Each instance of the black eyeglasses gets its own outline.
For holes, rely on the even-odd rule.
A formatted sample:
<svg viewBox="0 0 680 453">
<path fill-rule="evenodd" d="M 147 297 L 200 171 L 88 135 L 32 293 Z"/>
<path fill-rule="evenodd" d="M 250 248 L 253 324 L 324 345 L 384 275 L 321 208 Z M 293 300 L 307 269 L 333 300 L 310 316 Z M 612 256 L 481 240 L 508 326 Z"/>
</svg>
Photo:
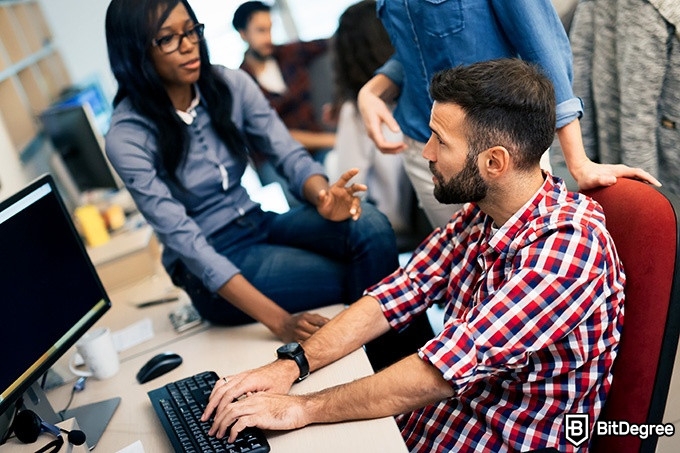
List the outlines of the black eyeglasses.
<svg viewBox="0 0 680 453">
<path fill-rule="evenodd" d="M 183 38 L 185 38 L 190 42 L 195 44 L 202 41 L 205 25 L 200 23 L 196 25 L 180 34 L 175 33 L 166 35 L 152 40 L 152 45 L 158 47 L 163 53 L 172 53 L 180 48 Z"/>
</svg>

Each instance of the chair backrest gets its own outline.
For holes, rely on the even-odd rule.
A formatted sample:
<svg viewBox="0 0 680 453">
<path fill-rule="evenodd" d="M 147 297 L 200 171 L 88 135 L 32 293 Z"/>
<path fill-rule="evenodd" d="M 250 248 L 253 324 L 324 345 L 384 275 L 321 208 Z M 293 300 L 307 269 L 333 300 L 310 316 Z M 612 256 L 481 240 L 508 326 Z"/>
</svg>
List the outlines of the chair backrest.
<svg viewBox="0 0 680 453">
<path fill-rule="evenodd" d="M 599 420 L 622 421 L 639 424 L 662 424 L 680 331 L 680 302 L 678 214 L 680 210 L 680 199 L 672 194 L 634 180 L 620 178 L 616 185 L 583 192 L 603 206 L 607 226 L 623 263 L 627 278 L 624 323 L 618 356 L 614 362 L 612 386 Z M 654 452 L 658 438 L 653 435 L 644 440 L 631 436 L 620 437 L 596 435 L 591 442 L 591 452 Z"/>
</svg>

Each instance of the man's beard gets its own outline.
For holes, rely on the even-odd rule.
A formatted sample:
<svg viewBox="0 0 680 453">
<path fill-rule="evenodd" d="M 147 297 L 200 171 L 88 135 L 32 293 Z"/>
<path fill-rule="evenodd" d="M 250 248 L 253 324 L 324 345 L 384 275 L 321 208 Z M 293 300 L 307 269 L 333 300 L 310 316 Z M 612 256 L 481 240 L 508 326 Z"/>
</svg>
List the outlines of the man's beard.
<svg viewBox="0 0 680 453">
<path fill-rule="evenodd" d="M 265 61 L 270 58 L 272 57 L 272 47 L 270 47 L 266 50 L 268 50 L 268 54 L 266 55 L 252 48 L 248 49 L 248 51 L 256 60 L 261 61 Z"/>
<path fill-rule="evenodd" d="M 429 165 L 430 170 L 437 180 L 435 184 L 434 193 L 435 198 L 441 203 L 446 204 L 458 204 L 470 202 L 476 202 L 481 200 L 487 195 L 488 186 L 481 176 L 478 168 L 473 159 L 467 156 L 465 166 L 456 176 L 445 182 L 443 175 L 436 170 L 432 161 Z"/>
</svg>

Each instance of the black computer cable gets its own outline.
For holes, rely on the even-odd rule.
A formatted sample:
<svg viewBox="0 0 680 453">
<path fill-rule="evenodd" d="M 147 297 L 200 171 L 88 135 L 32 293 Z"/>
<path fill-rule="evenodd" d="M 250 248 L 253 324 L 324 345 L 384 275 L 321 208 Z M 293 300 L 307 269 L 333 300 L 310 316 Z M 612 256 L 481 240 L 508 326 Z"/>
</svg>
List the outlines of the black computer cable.
<svg viewBox="0 0 680 453">
<path fill-rule="evenodd" d="M 66 412 L 69 408 L 73 401 L 75 393 L 79 392 L 84 390 L 87 377 L 79 377 L 76 381 L 72 387 L 70 397 L 67 403 L 65 408 L 58 412 L 58 414 L 61 420 L 64 421 L 64 416 Z"/>
</svg>

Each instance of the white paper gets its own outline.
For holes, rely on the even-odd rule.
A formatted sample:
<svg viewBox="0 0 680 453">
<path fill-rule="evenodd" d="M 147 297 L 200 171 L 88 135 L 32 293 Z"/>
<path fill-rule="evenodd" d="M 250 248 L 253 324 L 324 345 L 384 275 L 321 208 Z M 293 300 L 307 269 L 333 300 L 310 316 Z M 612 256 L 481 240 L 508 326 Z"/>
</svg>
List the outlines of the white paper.
<svg viewBox="0 0 680 453">
<path fill-rule="evenodd" d="M 144 453 L 145 451 L 142 444 L 140 440 L 138 440 L 132 444 L 118 451 L 117 453 Z"/>
<path fill-rule="evenodd" d="M 127 327 L 112 333 L 114 345 L 117 351 L 121 352 L 132 347 L 149 340 L 154 337 L 152 322 L 150 318 L 145 318 Z"/>
</svg>

